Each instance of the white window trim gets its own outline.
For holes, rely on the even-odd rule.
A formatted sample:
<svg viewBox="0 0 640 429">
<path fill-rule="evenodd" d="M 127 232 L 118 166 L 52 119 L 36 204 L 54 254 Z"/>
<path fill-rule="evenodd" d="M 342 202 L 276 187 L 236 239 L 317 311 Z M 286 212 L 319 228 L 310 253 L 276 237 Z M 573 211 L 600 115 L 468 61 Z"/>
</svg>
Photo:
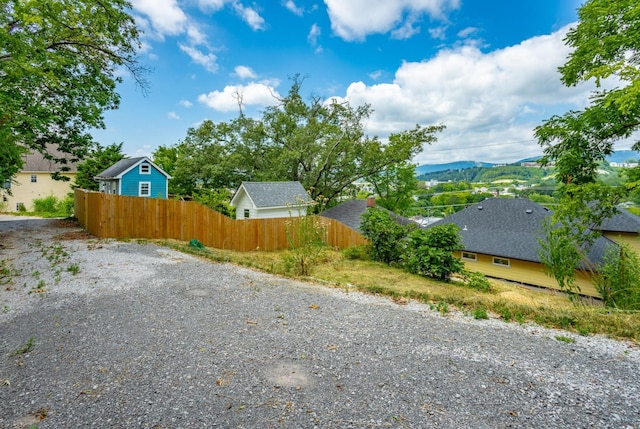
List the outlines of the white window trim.
<svg viewBox="0 0 640 429">
<path fill-rule="evenodd" d="M 243 213 L 244 215 L 244 217 L 242 218 L 246 219 L 250 218 L 250 209 L 244 209 Z"/>
<path fill-rule="evenodd" d="M 150 197 L 151 195 L 151 182 L 139 182 L 139 192 L 138 196 L 143 197 Z M 148 194 L 144 195 L 143 195 L 142 191 L 143 185 L 147 185 L 148 189 Z"/>
<path fill-rule="evenodd" d="M 505 267 L 510 267 L 510 259 L 506 258 L 494 257 L 492 257 L 492 261 L 493 265 L 495 265 Z M 497 262 L 495 261 L 497 260 L 506 261 L 507 263 L 505 264 Z"/>
<path fill-rule="evenodd" d="M 33 183 L 37 183 L 37 175 L 35 174 L 31 174 L 30 178 L 30 182 Z"/>
<path fill-rule="evenodd" d="M 139 174 L 144 175 L 150 175 L 151 173 L 151 165 L 147 163 L 143 163 L 139 165 Z M 147 167 L 147 172 L 143 171 L 143 167 Z"/>
<path fill-rule="evenodd" d="M 476 253 L 468 252 L 463 251 L 462 253 L 461 251 L 461 259 L 467 261 L 477 262 L 477 255 Z"/>
</svg>

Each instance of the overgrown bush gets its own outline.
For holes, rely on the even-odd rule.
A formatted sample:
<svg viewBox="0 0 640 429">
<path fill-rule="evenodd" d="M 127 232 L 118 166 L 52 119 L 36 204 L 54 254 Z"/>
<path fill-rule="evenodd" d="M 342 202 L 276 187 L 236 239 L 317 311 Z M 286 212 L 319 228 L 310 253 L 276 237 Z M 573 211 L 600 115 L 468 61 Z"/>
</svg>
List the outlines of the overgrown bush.
<svg viewBox="0 0 640 429">
<path fill-rule="evenodd" d="M 286 233 L 289 247 L 289 251 L 284 257 L 284 262 L 286 270 L 300 276 L 308 276 L 316 265 L 321 261 L 323 254 L 327 247 L 327 226 L 319 217 L 311 215 L 295 217 L 286 223 Z"/>
<path fill-rule="evenodd" d="M 235 218 L 235 212 L 236 208 L 230 205 L 230 203 L 232 196 L 230 191 L 224 188 L 219 189 L 215 189 L 199 190 L 194 196 L 194 200 L 201 204 L 232 218 Z"/>
<path fill-rule="evenodd" d="M 397 223 L 388 211 L 377 208 L 370 208 L 362 217 L 360 228 L 363 234 L 370 242 L 370 251 L 371 257 L 375 260 L 390 264 L 399 262 L 401 260 L 408 232 L 408 228 Z"/>
<path fill-rule="evenodd" d="M 43 198 L 33 199 L 33 211 L 39 213 L 54 213 L 58 210 L 59 200 L 55 195 L 50 195 Z"/>
<path fill-rule="evenodd" d="M 597 290 L 601 295 L 606 306 L 616 308 L 627 310 L 640 310 L 640 261 L 637 254 L 632 250 L 628 244 L 624 243 L 619 246 L 609 246 L 605 252 L 604 261 L 598 273 L 595 277 L 595 285 Z"/>
<path fill-rule="evenodd" d="M 461 239 L 458 227 L 452 223 L 433 227 L 426 230 L 418 229 L 409 233 L 407 246 L 403 260 L 405 269 L 411 273 L 423 275 L 447 282 L 453 273 L 462 272 L 464 265 L 461 260 L 455 257 L 453 252 L 462 248 Z"/>
</svg>

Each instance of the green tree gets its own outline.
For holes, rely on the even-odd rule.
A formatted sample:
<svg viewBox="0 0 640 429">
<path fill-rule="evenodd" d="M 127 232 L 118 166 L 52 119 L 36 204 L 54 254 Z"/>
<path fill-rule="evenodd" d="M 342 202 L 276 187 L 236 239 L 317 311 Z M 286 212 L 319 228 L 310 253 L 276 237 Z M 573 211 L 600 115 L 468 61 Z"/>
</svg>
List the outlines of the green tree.
<svg viewBox="0 0 640 429">
<path fill-rule="evenodd" d="M 407 161 L 422 150 L 423 146 L 436 141 L 435 134 L 444 129 L 443 125 L 423 127 L 418 125 L 413 129 L 390 135 L 386 145 L 377 138 L 364 135 L 364 123 L 371 113 L 370 106 L 351 107 L 348 103 L 328 102 L 316 97 L 305 103 L 300 94 L 302 80 L 295 76 L 287 96 L 279 100 L 278 105 L 267 108 L 260 119 L 247 118 L 241 110 L 238 118 L 229 122 L 214 123 L 206 120 L 199 128 L 190 129 L 183 143 L 186 147 L 185 157 L 177 162 L 174 181 L 184 182 L 183 189 L 188 190 L 200 186 L 212 188 L 235 187 L 243 180 L 264 181 L 273 180 L 300 181 L 313 199 L 324 198 L 328 205 L 352 187 L 354 180 L 378 174 L 393 165 Z"/>
<path fill-rule="evenodd" d="M 83 189 L 95 191 L 99 190 L 98 182 L 93 178 L 115 163 L 125 158 L 125 156 L 122 152 L 123 143 L 118 144 L 114 143 L 108 146 L 104 147 L 98 143 L 94 143 L 91 148 L 88 154 L 82 162 L 78 164 L 76 177 L 72 188 L 77 189 Z"/>
<path fill-rule="evenodd" d="M 72 155 L 71 160 L 76 161 L 84 157 L 92 144 L 89 129 L 104 127 L 103 111 L 118 108 L 120 98 L 116 91 L 116 84 L 121 81 L 122 68 L 127 69 L 144 88 L 143 70 L 138 64 L 137 51 L 140 46 L 138 31 L 133 18 L 129 13 L 131 6 L 126 0 L 69 0 L 61 1 L 39 0 L 7 0 L 0 3 L 0 140 L 2 144 L 0 151 L 0 183 L 10 179 L 23 165 L 22 155 L 29 149 L 40 151 L 44 156 L 65 166 L 67 159 L 55 157 L 46 151 L 46 146 L 51 145 L 62 153 Z"/>
<path fill-rule="evenodd" d="M 389 210 L 402 215 L 406 215 L 413 202 L 413 197 L 418 188 L 417 186 L 418 182 L 415 176 L 415 171 L 416 165 L 408 162 L 404 162 L 391 165 L 380 173 L 366 178 L 374 187 L 375 193 L 379 196 L 378 203 L 383 207 Z"/>
<path fill-rule="evenodd" d="M 559 68 L 564 85 L 573 86 L 593 79 L 598 88 L 592 96 L 590 106 L 581 111 L 571 111 L 561 116 L 554 116 L 536 129 L 535 134 L 544 149 L 543 165 L 554 161 L 561 182 L 577 184 L 593 182 L 596 177 L 598 164 L 613 152 L 614 141 L 630 137 L 640 126 L 640 4 L 635 0 L 587 0 L 578 11 L 579 24 L 568 32 L 565 42 L 574 49 L 565 65 Z M 613 89 L 601 89 L 602 80 L 609 78 L 616 79 L 618 86 Z M 637 151 L 640 147 L 637 142 L 632 148 Z"/>
<path fill-rule="evenodd" d="M 628 244 L 623 244 L 619 246 L 611 246 L 606 249 L 604 261 L 596 278 L 596 288 L 601 295 L 606 306 L 627 310 L 640 310 L 640 260 L 637 254 L 632 250 Z"/>
</svg>

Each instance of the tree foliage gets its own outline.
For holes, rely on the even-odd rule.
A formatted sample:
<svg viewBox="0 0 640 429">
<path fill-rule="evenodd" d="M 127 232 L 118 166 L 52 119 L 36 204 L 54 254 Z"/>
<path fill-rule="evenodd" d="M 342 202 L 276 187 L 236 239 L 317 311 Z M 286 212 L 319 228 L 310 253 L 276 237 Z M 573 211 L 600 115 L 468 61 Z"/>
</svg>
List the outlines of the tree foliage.
<svg viewBox="0 0 640 429">
<path fill-rule="evenodd" d="M 9 179 L 23 166 L 22 155 L 29 149 L 40 151 L 47 158 L 64 165 L 69 161 L 63 157 L 55 157 L 45 150 L 49 144 L 62 153 L 72 155 L 71 162 L 84 157 L 91 145 L 90 128 L 104 128 L 103 115 L 104 110 L 117 108 L 120 98 L 116 91 L 116 84 L 121 81 L 121 68 L 128 69 L 139 82 L 145 84 L 142 80 L 143 71 L 137 61 L 137 50 L 140 45 L 138 32 L 133 17 L 129 15 L 130 4 L 125 0 L 70 0 L 60 1 L 38 0 L 7 0 L 0 3 L 0 139 L 2 146 L 0 157 L 0 182 Z"/>
<path fill-rule="evenodd" d="M 578 11 L 579 24 L 567 34 L 565 42 L 574 49 L 565 65 L 560 68 L 562 81 L 568 86 L 573 86 L 593 79 L 599 89 L 592 94 L 591 104 L 583 111 L 571 111 L 561 116 L 554 116 L 535 129 L 536 136 L 544 149 L 543 163 L 555 162 L 559 180 L 563 183 L 580 184 L 594 182 L 599 162 L 613 152 L 614 141 L 630 137 L 640 126 L 640 4 L 635 0 L 587 0 Z M 615 79 L 620 86 L 612 89 L 601 89 L 602 81 L 609 78 Z M 632 148 L 637 151 L 640 147 L 637 141 Z"/>
<path fill-rule="evenodd" d="M 413 197 L 418 188 L 415 173 L 415 164 L 407 162 L 400 163 L 391 165 L 382 172 L 368 177 L 367 180 L 373 185 L 375 192 L 379 197 L 377 201 L 379 205 L 389 210 L 402 215 L 406 215 L 413 202 Z"/>
<path fill-rule="evenodd" d="M 348 189 L 355 180 L 378 174 L 395 165 L 409 160 L 426 145 L 436 141 L 435 134 L 444 129 L 443 125 L 423 127 L 418 125 L 413 129 L 390 135 L 387 143 L 364 134 L 364 124 L 372 112 L 368 105 L 353 107 L 348 102 L 326 101 L 314 96 L 306 103 L 300 94 L 302 80 L 295 76 L 288 94 L 275 105 L 267 108 L 259 119 L 248 118 L 241 111 L 239 117 L 228 122 L 205 121 L 197 128 L 188 129 L 186 138 L 178 145 L 180 149 L 173 180 L 182 193 L 191 194 L 199 187 L 208 188 L 237 187 L 241 181 L 300 181 L 313 199 L 324 198 L 329 205 Z"/>
<path fill-rule="evenodd" d="M 77 189 L 83 189 L 95 191 L 99 191 L 99 184 L 94 177 L 117 162 L 125 158 L 125 156 L 122 152 L 123 143 L 118 144 L 114 143 L 108 146 L 104 147 L 97 143 L 94 143 L 84 161 L 80 162 L 77 167 L 77 173 L 72 188 Z"/>
<path fill-rule="evenodd" d="M 640 259 L 636 253 L 632 250 L 628 244 L 623 244 L 619 246 L 611 246 L 606 250 L 604 261 L 596 278 L 596 288 L 601 295 L 606 306 L 627 310 L 640 310 Z"/>
</svg>

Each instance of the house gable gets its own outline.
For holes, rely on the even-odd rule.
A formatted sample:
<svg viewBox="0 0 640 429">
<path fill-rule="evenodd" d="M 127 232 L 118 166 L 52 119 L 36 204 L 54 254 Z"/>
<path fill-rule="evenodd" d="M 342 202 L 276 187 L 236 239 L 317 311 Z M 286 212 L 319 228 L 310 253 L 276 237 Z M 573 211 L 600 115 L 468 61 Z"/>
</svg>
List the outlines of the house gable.
<svg viewBox="0 0 640 429">
<path fill-rule="evenodd" d="M 299 182 L 242 182 L 232 197 L 230 204 L 236 208 L 236 219 L 255 218 L 273 218 L 304 215 L 306 214 L 306 208 L 312 201 L 305 190 Z"/>
<path fill-rule="evenodd" d="M 168 180 L 171 177 L 159 167 L 146 157 L 123 159 L 96 176 L 96 180 L 100 181 L 100 190 L 103 192 L 116 193 L 120 195 L 167 198 L 168 194 Z"/>
</svg>

